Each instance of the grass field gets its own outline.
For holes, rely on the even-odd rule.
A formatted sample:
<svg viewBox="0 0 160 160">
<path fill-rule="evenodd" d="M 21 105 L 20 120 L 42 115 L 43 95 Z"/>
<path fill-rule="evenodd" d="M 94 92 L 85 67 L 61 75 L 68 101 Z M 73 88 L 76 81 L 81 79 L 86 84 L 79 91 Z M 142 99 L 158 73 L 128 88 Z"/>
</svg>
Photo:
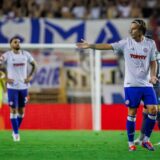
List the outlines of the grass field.
<svg viewBox="0 0 160 160">
<path fill-rule="evenodd" d="M 0 131 L 0 159 L 3 160 L 121 160 L 148 160 L 146 159 L 153 160 L 160 160 L 160 145 L 155 146 L 156 151 L 152 152 L 145 149 L 140 146 L 139 145 L 137 151 L 133 152 L 128 152 L 128 147 L 126 133 L 123 131 L 103 131 L 99 132 L 85 131 L 21 131 L 21 142 L 12 142 L 11 131 Z M 160 132 L 154 132 L 151 139 L 153 143 L 160 141 Z"/>
</svg>

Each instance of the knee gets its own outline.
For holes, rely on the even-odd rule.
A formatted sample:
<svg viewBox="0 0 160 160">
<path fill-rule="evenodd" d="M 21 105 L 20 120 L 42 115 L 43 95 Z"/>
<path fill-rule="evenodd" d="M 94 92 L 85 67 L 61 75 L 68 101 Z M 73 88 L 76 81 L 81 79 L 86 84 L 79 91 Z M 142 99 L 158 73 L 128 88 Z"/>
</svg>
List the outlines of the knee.
<svg viewBox="0 0 160 160">
<path fill-rule="evenodd" d="M 148 107 L 148 111 L 150 115 L 151 114 L 156 115 L 157 113 L 157 106 L 152 106 Z"/>
<path fill-rule="evenodd" d="M 24 111 L 18 111 L 18 114 L 23 115 L 24 113 Z"/>
<path fill-rule="evenodd" d="M 10 108 L 10 113 L 16 114 L 17 113 L 17 109 L 13 108 Z"/>
<path fill-rule="evenodd" d="M 23 115 L 24 113 L 24 108 L 19 108 L 18 110 L 18 114 Z"/>
<path fill-rule="evenodd" d="M 137 110 L 135 109 L 129 108 L 128 111 L 128 115 L 131 116 L 136 116 L 136 114 Z"/>
</svg>

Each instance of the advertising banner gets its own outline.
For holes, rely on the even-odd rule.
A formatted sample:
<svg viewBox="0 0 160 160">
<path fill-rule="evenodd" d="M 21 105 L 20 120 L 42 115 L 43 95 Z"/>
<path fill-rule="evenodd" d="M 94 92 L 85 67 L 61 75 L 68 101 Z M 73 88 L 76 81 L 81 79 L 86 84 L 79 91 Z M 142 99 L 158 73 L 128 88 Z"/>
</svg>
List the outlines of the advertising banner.
<svg viewBox="0 0 160 160">
<path fill-rule="evenodd" d="M 11 37 L 16 36 L 20 38 L 23 43 L 48 43 L 52 44 L 57 43 L 76 43 L 81 41 L 81 39 L 86 39 L 90 43 L 110 43 L 118 41 L 123 38 L 129 35 L 129 29 L 132 19 L 128 19 L 104 20 L 86 20 L 88 21 L 80 20 L 64 20 L 44 18 L 37 19 L 23 18 L 10 19 L 4 18 L 0 18 L 0 43 L 8 43 Z M 92 94 L 91 91 L 91 64 L 88 53 L 82 53 L 82 51 L 78 51 L 79 53 L 75 50 L 69 51 L 65 50 L 61 51 L 55 51 L 54 49 L 51 51 L 31 51 L 31 52 L 35 58 L 38 63 L 38 69 L 32 81 L 32 89 L 39 88 L 39 89 L 48 88 L 61 88 L 66 89 L 67 96 L 74 97 L 86 97 L 90 98 Z M 102 78 L 102 99 L 104 103 L 123 103 L 123 86 L 122 82 L 124 77 L 123 75 L 124 69 L 124 62 L 122 58 L 117 56 L 110 51 L 107 53 L 103 51 L 101 59 L 102 68 L 101 72 Z M 60 73 L 63 69 L 63 75 Z M 70 52 L 71 54 L 67 53 Z"/>
<path fill-rule="evenodd" d="M 108 42 L 109 43 L 117 41 L 124 37 L 126 37 L 128 34 L 129 27 L 132 20 L 133 19 L 120 20 L 122 19 L 114 20 L 93 20 L 95 21 L 89 20 L 85 21 L 81 20 L 69 20 L 49 19 L 47 18 L 43 19 L 43 18 L 39 19 L 19 18 L 13 19 L 1 18 L 0 21 L 0 43 L 8 43 L 10 38 L 14 36 L 18 36 L 24 43 L 71 43 L 80 42 L 82 38 L 87 40 L 92 43 L 104 43 Z"/>
</svg>

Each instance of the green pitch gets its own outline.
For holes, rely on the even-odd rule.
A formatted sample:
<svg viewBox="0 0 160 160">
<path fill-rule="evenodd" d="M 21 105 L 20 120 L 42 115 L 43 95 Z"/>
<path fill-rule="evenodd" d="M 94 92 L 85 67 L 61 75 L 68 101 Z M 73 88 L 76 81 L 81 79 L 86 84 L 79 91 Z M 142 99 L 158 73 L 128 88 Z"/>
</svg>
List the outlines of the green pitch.
<svg viewBox="0 0 160 160">
<path fill-rule="evenodd" d="M 139 145 L 137 151 L 133 152 L 128 152 L 128 147 L 126 133 L 123 131 L 104 131 L 100 132 L 84 131 L 21 131 L 21 142 L 12 142 L 11 131 L 0 131 L 0 159 L 3 160 L 160 160 L 160 145 L 155 145 L 156 151 L 152 152 L 145 149 L 140 146 Z M 153 144 L 160 141 L 160 132 L 154 132 L 152 136 L 152 140 Z"/>
</svg>

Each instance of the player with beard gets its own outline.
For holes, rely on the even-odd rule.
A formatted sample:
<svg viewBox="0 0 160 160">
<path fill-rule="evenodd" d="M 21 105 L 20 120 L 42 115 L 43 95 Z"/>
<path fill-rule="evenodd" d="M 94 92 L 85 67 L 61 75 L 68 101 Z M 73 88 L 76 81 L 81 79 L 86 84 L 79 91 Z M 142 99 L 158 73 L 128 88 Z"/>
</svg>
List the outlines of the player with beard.
<svg viewBox="0 0 160 160">
<path fill-rule="evenodd" d="M 13 141 L 20 141 L 20 138 L 19 129 L 23 119 L 25 111 L 25 106 L 27 102 L 28 92 L 28 87 L 30 86 L 30 82 L 32 79 L 33 73 L 35 72 L 36 68 L 36 64 L 33 58 L 29 52 L 24 50 L 21 50 L 20 45 L 20 40 L 18 37 L 15 37 L 11 38 L 10 43 L 11 50 L 8 51 L 3 54 L 0 58 L 0 62 L 5 64 L 7 78 L 6 76 L 7 88 L 8 98 L 8 102 L 10 109 L 10 119 L 13 131 L 12 133 L 13 139 Z M 31 66 L 31 70 L 29 74 L 27 73 L 28 65 L 29 63 Z"/>
</svg>

